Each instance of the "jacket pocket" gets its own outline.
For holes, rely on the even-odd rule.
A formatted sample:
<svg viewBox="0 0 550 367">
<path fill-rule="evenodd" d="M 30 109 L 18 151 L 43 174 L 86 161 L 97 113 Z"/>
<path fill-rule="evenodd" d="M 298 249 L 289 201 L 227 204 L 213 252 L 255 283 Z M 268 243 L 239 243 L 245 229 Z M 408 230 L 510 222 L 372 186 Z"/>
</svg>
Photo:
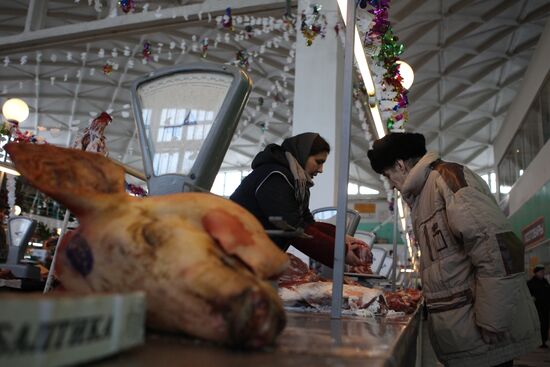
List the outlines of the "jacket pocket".
<svg viewBox="0 0 550 367">
<path fill-rule="evenodd" d="M 476 324 L 472 305 L 469 304 L 462 307 L 447 311 L 429 314 L 429 322 L 431 325 L 433 341 L 435 345 L 434 348 L 438 354 L 442 354 L 446 356 L 478 349 L 480 352 L 488 348 L 482 339 Z"/>
</svg>

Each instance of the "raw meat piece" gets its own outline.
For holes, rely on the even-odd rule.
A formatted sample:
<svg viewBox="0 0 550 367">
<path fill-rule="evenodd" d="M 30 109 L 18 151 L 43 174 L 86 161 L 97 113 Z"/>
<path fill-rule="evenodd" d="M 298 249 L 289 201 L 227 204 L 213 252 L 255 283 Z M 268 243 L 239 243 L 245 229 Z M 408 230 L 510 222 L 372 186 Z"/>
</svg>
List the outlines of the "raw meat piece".
<svg viewBox="0 0 550 367">
<path fill-rule="evenodd" d="M 127 292 L 144 289 L 147 296 L 147 323 L 149 327 L 162 330 L 179 331 L 205 339 L 236 346 L 257 347 L 272 343 L 285 325 L 284 309 L 274 289 L 264 279 L 273 279 L 282 273 L 287 265 L 288 259 L 267 236 L 261 224 L 247 211 L 231 201 L 206 193 L 186 193 L 146 198 L 130 197 L 124 190 L 124 171 L 108 159 L 98 154 L 46 145 L 11 143 L 5 147 L 19 172 L 35 187 L 68 207 L 79 219 L 80 227 L 65 236 L 57 251 L 56 274 L 66 290 L 84 292 Z"/>
<path fill-rule="evenodd" d="M 304 262 L 297 257 L 289 253 L 288 254 L 290 261 L 290 265 L 284 272 L 279 279 L 279 287 L 287 287 L 299 284 L 310 282 L 315 282 L 321 280 L 321 277 L 311 270 L 309 268 Z"/>
<path fill-rule="evenodd" d="M 327 310 L 331 307 L 332 297 L 332 282 L 324 282 L 320 281 L 318 282 L 304 283 L 289 287 L 280 287 L 279 294 L 282 299 L 284 304 L 289 307 L 304 306 L 309 306 L 321 311 Z M 386 303 L 382 291 L 361 286 L 343 284 L 343 309 L 354 311 L 364 309 L 368 310 L 370 314 L 377 315 L 385 314 L 387 311 Z"/>
<path fill-rule="evenodd" d="M 422 292 L 412 289 L 408 289 L 406 290 L 401 290 L 393 292 L 386 292 L 385 297 L 389 308 L 395 311 L 409 313 L 413 313 L 417 308 L 417 306 L 422 297 Z"/>
</svg>

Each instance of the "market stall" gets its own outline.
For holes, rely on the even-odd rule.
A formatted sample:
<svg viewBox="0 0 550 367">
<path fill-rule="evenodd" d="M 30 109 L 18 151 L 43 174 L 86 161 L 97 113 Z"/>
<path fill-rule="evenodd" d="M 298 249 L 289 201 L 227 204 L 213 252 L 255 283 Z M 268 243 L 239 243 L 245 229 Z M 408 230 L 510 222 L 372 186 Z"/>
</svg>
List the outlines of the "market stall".
<svg viewBox="0 0 550 367">
<path fill-rule="evenodd" d="M 281 275 L 289 260 L 269 239 L 257 221 L 242 208 L 224 199 L 208 194 L 179 194 L 183 191 L 207 191 L 214 180 L 250 92 L 251 83 L 245 71 L 225 65 L 194 65 L 153 72 L 134 83 L 134 107 L 144 159 L 145 174 L 150 194 L 177 194 L 145 199 L 130 198 L 121 188 L 125 171 L 105 158 L 86 153 L 90 141 L 82 138 L 77 151 L 47 146 L 13 144 L 7 148 L 20 172 L 33 185 L 73 211 L 84 225 L 69 234 L 56 256 L 61 283 L 70 291 L 122 293 L 132 291 L 145 291 L 148 332 L 144 344 L 93 364 L 97 366 L 144 366 L 182 361 L 190 365 L 209 365 L 214 363 L 227 366 L 336 365 L 415 366 L 420 321 L 419 294 L 411 304 L 407 294 L 385 294 L 382 289 L 372 290 L 344 277 L 344 250 L 346 191 L 349 169 L 353 60 L 355 14 L 343 11 L 347 21 L 342 127 L 340 138 L 338 208 L 332 282 L 318 278 L 301 281 L 295 286 L 281 286 L 278 292 L 293 292 L 291 301 L 281 296 L 286 309 L 267 282 Z M 173 167 L 162 157 L 180 153 L 185 157 L 183 166 Z M 96 120 L 103 130 L 111 117 L 103 112 Z M 105 142 L 101 137 L 96 140 L 95 152 L 100 154 Z M 35 350 L 37 365 L 46 364 L 39 357 L 45 350 Z M 168 110 L 174 111 L 172 123 L 166 123 Z M 203 119 L 192 117 L 200 109 Z M 349 0 L 348 9 L 353 9 L 355 2 Z M 43 323 L 51 316 L 45 311 Z M 87 132 L 93 137 L 93 124 Z M 397 271 L 394 265 L 393 289 Z M 187 239 L 183 250 L 181 238 Z"/>
<path fill-rule="evenodd" d="M 287 326 L 278 339 L 276 346 L 262 351 L 236 351 L 183 337 L 167 334 L 148 333 L 145 345 L 92 365 L 99 367 L 108 367 L 112 366 L 123 367 L 130 366 L 177 365 L 183 363 L 190 366 L 198 366 L 215 365 L 231 367 L 256 366 L 339 366 L 402 367 L 414 366 L 416 362 L 417 336 L 419 329 L 421 313 L 416 311 L 413 315 L 385 318 L 375 318 L 345 317 L 335 321 L 327 314 L 312 314 L 289 312 L 287 316 Z"/>
</svg>

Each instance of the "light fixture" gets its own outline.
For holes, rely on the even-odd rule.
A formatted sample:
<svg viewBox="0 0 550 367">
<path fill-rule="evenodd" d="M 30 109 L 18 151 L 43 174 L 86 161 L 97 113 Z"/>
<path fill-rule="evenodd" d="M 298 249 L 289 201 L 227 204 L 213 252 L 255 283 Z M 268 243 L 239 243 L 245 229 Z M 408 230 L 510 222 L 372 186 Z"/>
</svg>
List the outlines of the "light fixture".
<svg viewBox="0 0 550 367">
<path fill-rule="evenodd" d="M 370 97 L 375 97 L 375 87 L 362 44 L 360 40 L 358 29 L 355 26 L 354 35 L 354 55 L 369 97 L 369 105 L 374 121 L 377 134 L 379 139 L 386 135 L 384 127 L 382 123 L 379 110 L 377 104 L 372 102 Z M 347 21 L 347 0 L 338 0 L 337 2 L 343 19 L 345 24 Z"/>
<path fill-rule="evenodd" d="M 18 124 L 26 120 L 29 115 L 29 109 L 27 103 L 21 99 L 15 98 L 11 98 L 6 101 L 3 105 L 2 109 L 2 113 L 5 119 L 10 122 Z"/>
<path fill-rule="evenodd" d="M 414 81 L 414 72 L 411 66 L 407 63 L 401 60 L 400 60 L 395 63 L 399 65 L 399 72 L 402 78 L 403 78 L 402 85 L 404 88 L 408 90 L 412 85 Z"/>
<path fill-rule="evenodd" d="M 21 214 L 22 210 L 20 206 L 16 205 L 15 204 L 13 211 L 14 209 L 14 214 L 15 216 L 19 216 Z"/>
<path fill-rule="evenodd" d="M 20 174 L 9 162 L 4 162 L 0 161 L 0 171 L 5 173 L 17 176 L 21 175 Z"/>
<path fill-rule="evenodd" d="M 374 120 L 376 131 L 379 139 L 385 136 L 386 135 L 378 107 L 375 105 L 374 107 L 370 107 L 371 113 Z"/>
<path fill-rule="evenodd" d="M 360 40 L 359 33 L 357 27 L 355 27 L 354 36 L 354 53 L 356 61 L 364 82 L 369 96 L 375 96 L 375 88 L 373 80 L 371 75 L 363 48 Z M 347 21 L 347 0 L 337 0 L 342 16 L 345 24 Z"/>
</svg>

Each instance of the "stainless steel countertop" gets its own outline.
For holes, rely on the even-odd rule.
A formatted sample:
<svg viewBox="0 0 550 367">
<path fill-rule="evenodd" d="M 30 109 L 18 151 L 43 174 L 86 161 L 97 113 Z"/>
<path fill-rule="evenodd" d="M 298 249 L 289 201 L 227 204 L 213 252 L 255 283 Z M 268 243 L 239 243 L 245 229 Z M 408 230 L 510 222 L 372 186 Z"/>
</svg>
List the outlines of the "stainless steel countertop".
<svg viewBox="0 0 550 367">
<path fill-rule="evenodd" d="M 184 337 L 171 334 L 148 334 L 146 344 L 101 361 L 90 364 L 90 366 L 104 367 L 187 366 L 216 366 L 239 367 L 253 366 L 264 367 L 294 366 L 307 367 L 337 366 L 348 367 L 360 366 L 379 367 L 393 367 L 414 366 L 420 314 L 418 310 L 414 315 L 385 318 L 370 318 L 346 317 L 340 320 L 331 320 L 329 314 L 287 313 L 287 326 L 278 339 L 276 346 L 263 351 L 237 351 Z"/>
</svg>

